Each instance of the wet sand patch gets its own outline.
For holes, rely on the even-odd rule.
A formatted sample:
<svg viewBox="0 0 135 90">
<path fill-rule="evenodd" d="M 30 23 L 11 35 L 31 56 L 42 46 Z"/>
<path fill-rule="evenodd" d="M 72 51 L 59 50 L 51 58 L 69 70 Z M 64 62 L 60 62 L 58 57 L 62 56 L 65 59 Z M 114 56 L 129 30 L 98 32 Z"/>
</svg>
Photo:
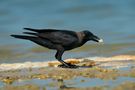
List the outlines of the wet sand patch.
<svg viewBox="0 0 135 90">
<path fill-rule="evenodd" d="M 93 58 L 77 59 L 72 59 L 64 60 L 69 63 L 78 65 L 83 67 L 81 67 L 76 69 L 63 68 L 57 67 L 60 63 L 56 61 L 48 62 L 27 62 L 23 63 L 5 64 L 1 64 L 0 67 L 0 81 L 5 84 L 8 85 L 12 85 L 16 82 L 22 82 L 28 80 L 32 80 L 36 79 L 41 80 L 49 80 L 47 79 L 56 80 L 58 84 L 58 82 L 65 81 L 69 80 L 74 82 L 74 79 L 78 77 L 78 78 L 80 77 L 92 79 L 99 79 L 107 81 L 110 80 L 116 80 L 120 77 L 126 77 L 135 78 L 135 58 L 134 56 L 126 55 L 128 56 L 121 55 L 120 56 L 108 57 Z M 79 90 L 85 90 L 89 89 L 94 90 L 92 89 L 102 90 L 105 88 L 107 88 L 107 86 L 101 85 L 103 86 L 98 86 L 98 83 L 97 86 L 93 87 L 88 87 L 82 88 Z M 77 88 L 65 88 L 64 86 L 64 90 L 78 90 L 80 89 L 76 87 Z M 123 67 L 130 68 L 127 70 L 122 70 Z M 19 86 L 11 86 L 10 88 L 18 88 Z M 82 82 L 86 82 L 85 78 L 80 81 Z M 19 87 L 24 87 L 27 88 L 27 85 L 21 86 Z M 38 88 L 38 86 L 36 87 L 31 86 L 31 87 L 36 88 Z M 119 86 L 114 86 L 117 88 L 119 88 Z M 2 88 L 9 88 L 5 86 L 5 87 Z M 129 87 L 130 89 L 130 86 Z"/>
</svg>

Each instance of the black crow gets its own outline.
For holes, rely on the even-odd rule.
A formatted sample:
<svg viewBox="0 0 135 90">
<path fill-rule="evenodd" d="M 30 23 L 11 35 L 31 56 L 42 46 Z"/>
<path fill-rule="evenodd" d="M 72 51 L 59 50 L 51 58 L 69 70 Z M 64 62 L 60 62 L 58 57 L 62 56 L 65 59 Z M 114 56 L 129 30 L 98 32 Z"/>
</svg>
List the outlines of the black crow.
<svg viewBox="0 0 135 90">
<path fill-rule="evenodd" d="M 29 34 L 27 35 L 11 35 L 11 36 L 16 38 L 29 40 L 42 46 L 50 49 L 54 49 L 58 51 L 57 52 L 55 56 L 57 60 L 61 62 L 63 64 L 58 66 L 61 66 L 59 67 L 72 68 L 77 68 L 78 66 L 67 63 L 62 60 L 62 56 L 65 50 L 66 51 L 67 51 L 81 46 L 86 43 L 86 42 L 91 40 L 94 41 L 98 42 L 102 42 L 103 40 L 96 36 L 92 33 L 90 31 L 86 30 L 80 32 L 76 32 L 67 30 L 63 30 L 49 29 L 39 29 L 23 28 L 26 30 L 33 31 L 31 32 L 24 32 L 24 34 Z"/>
</svg>

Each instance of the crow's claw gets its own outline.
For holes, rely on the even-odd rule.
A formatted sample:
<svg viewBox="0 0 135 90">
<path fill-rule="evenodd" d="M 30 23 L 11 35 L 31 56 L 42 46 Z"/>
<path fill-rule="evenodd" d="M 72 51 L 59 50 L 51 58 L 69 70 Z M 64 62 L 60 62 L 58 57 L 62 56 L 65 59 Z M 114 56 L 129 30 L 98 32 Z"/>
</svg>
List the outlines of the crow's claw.
<svg viewBox="0 0 135 90">
<path fill-rule="evenodd" d="M 58 67 L 65 68 L 71 68 L 72 69 L 79 68 L 79 66 L 68 63 L 66 64 L 68 65 L 60 64 L 62 65 L 58 65 Z"/>
</svg>

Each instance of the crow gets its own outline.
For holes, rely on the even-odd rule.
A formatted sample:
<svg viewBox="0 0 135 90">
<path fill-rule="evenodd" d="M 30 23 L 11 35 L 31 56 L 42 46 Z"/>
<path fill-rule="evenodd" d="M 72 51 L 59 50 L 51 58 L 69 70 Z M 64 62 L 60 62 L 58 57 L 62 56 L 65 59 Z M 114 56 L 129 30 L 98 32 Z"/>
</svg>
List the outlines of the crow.
<svg viewBox="0 0 135 90">
<path fill-rule="evenodd" d="M 85 44 L 86 42 L 91 40 L 97 42 L 102 42 L 104 41 L 92 33 L 90 31 L 86 30 L 79 32 L 77 32 L 66 30 L 49 29 L 37 29 L 25 28 L 23 29 L 30 31 L 28 32 L 23 32 L 24 34 L 28 34 L 26 35 L 11 35 L 11 36 L 16 38 L 29 40 L 37 44 L 47 48 L 57 50 L 56 55 L 55 53 L 55 57 L 60 63 L 61 61 L 61 65 L 59 65 L 59 67 L 68 68 L 77 68 L 78 66 L 64 62 L 62 59 L 62 56 L 64 52 L 81 46 Z"/>
</svg>

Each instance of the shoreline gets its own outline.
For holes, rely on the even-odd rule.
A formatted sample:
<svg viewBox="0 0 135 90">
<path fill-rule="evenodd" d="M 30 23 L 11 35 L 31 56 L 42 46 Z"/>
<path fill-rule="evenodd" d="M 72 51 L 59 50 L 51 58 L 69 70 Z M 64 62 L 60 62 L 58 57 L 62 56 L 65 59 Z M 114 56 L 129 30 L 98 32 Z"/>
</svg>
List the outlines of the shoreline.
<svg viewBox="0 0 135 90">
<path fill-rule="evenodd" d="M 118 78 L 122 77 L 125 78 L 127 77 L 131 79 L 134 79 L 135 76 L 135 56 L 131 55 L 118 55 L 120 56 L 106 57 L 100 57 L 92 58 L 74 59 L 70 59 L 64 60 L 67 62 L 81 66 L 83 67 L 81 68 L 74 69 L 66 68 L 62 68 L 56 67 L 60 64 L 58 61 L 42 62 L 26 62 L 22 63 L 6 64 L 1 64 L 0 67 L 0 83 L 1 81 L 3 85 L 11 85 L 15 83 L 19 83 L 24 82 L 28 80 L 50 80 L 59 82 L 64 81 L 70 81 L 68 80 L 75 82 L 74 79 L 77 78 L 81 78 L 82 80 L 81 84 L 82 83 L 87 81 L 86 80 L 89 79 L 91 80 L 92 79 L 96 80 L 97 78 L 104 81 L 105 80 L 107 81 L 119 80 Z M 124 70 L 121 68 L 125 68 L 125 67 L 129 69 L 128 70 Z M 133 64 L 134 66 L 132 66 Z M 83 79 L 87 79 L 85 80 Z M 133 83 L 135 83 L 134 81 Z M 98 84 L 97 85 L 98 87 Z"/>
<path fill-rule="evenodd" d="M 77 59 L 67 59 L 63 61 L 65 61 L 72 64 L 75 64 L 83 66 L 83 65 L 86 66 L 94 66 L 98 64 L 99 66 L 104 67 L 110 66 L 110 67 L 114 68 L 118 68 L 127 67 L 131 64 L 132 64 L 134 63 L 131 63 L 135 61 L 135 56 L 133 55 L 116 55 L 118 56 L 106 57 L 96 57 Z M 10 63 L 12 64 L 8 63 L 9 64 L 5 63 L 0 64 L 0 73 L 1 71 L 14 70 L 20 69 L 35 68 L 50 67 L 57 67 L 60 63 L 57 61 L 47 61 L 43 62 L 32 62 L 16 63 Z"/>
</svg>

